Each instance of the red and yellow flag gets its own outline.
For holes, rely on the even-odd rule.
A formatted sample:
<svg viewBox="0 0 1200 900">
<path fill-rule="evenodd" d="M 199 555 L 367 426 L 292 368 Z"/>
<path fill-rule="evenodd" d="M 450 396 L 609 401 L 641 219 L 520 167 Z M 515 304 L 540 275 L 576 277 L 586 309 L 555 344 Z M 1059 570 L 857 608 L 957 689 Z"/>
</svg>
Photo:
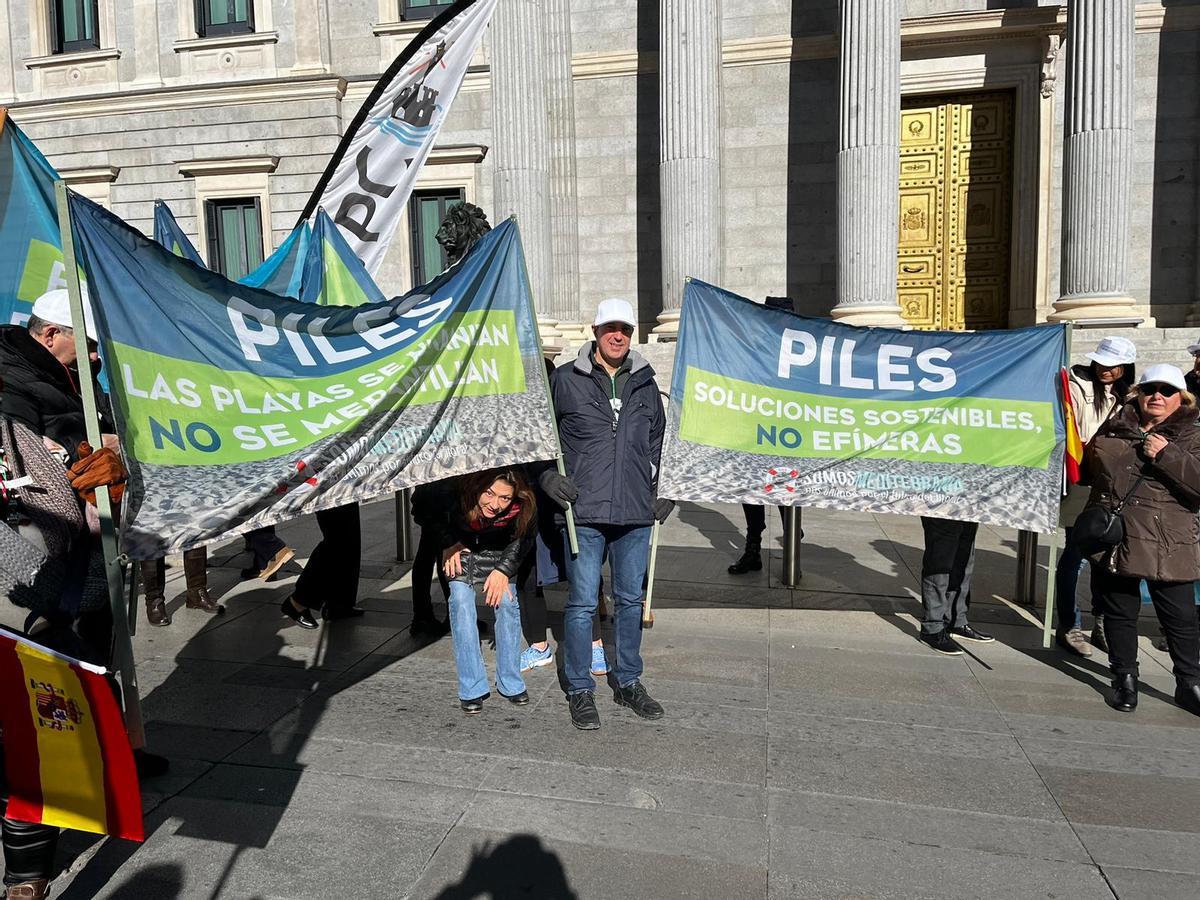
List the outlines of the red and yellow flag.
<svg viewBox="0 0 1200 900">
<path fill-rule="evenodd" d="M 1063 367 L 1061 374 L 1066 440 L 1064 460 L 1067 484 L 1075 484 L 1079 482 L 1081 477 L 1081 466 L 1083 458 L 1083 447 L 1078 430 L 1077 423 L 1069 386 L 1069 379 L 1067 369 Z"/>
<path fill-rule="evenodd" d="M 140 792 L 133 757 L 117 701 L 103 670 L 42 647 L 15 634 L 0 632 L 0 715 L 9 792 L 7 816 L 15 819 L 142 841 L 144 837 Z"/>
</svg>

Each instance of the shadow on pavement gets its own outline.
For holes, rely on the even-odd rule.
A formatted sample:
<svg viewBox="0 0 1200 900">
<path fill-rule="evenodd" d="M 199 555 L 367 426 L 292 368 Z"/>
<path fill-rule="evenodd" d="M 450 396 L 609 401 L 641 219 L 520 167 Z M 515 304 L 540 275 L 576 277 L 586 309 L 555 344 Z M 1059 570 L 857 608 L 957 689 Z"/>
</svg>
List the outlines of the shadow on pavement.
<svg viewBox="0 0 1200 900">
<path fill-rule="evenodd" d="M 576 895 L 569 885 L 563 864 L 555 853 L 543 846 L 539 838 L 531 834 L 517 834 L 495 846 L 487 845 L 476 849 L 460 881 L 447 887 L 437 894 L 435 900 L 476 900 L 483 897 L 492 900 L 525 900 L 534 896 L 546 900 L 574 900 Z"/>
</svg>

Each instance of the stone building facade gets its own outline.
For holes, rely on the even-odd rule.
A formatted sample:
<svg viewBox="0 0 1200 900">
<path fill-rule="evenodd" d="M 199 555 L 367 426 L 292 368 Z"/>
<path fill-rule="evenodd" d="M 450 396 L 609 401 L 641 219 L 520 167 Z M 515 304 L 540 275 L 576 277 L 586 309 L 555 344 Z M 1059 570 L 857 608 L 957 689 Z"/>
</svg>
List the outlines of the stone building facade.
<svg viewBox="0 0 1200 900">
<path fill-rule="evenodd" d="M 496 19 L 420 180 L 419 190 L 456 192 L 497 218 L 518 213 L 543 325 L 561 344 L 580 339 L 594 307 L 608 295 L 634 299 L 645 337 L 671 338 L 685 276 L 702 278 L 754 299 L 788 295 L 798 311 L 863 324 L 908 322 L 918 327 L 1013 327 L 1049 320 L 1162 329 L 1194 324 L 1200 314 L 1200 3 L 1175 0 L 757 0 L 747 5 L 694 0 L 501 0 Z M 255 199 L 268 253 L 291 228 L 346 125 L 378 76 L 431 13 L 428 0 L 67 0 L 12 0 L 0 7 L 0 101 L 72 184 L 145 231 L 151 229 L 154 199 L 165 199 L 203 253 L 212 237 L 205 206 L 229 197 Z M 407 222 L 378 278 L 388 294 L 410 288 L 421 235 Z M 62 17 L 95 15 L 91 42 L 65 40 Z"/>
</svg>

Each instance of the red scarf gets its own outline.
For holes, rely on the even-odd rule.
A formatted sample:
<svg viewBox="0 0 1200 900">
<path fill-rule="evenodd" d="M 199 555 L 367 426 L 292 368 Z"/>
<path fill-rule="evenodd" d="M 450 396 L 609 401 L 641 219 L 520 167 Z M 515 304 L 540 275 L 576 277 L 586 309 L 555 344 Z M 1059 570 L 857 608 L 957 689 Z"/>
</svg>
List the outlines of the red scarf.
<svg viewBox="0 0 1200 900">
<path fill-rule="evenodd" d="M 518 516 L 521 510 L 521 506 L 520 501 L 514 500 L 507 512 L 496 518 L 491 520 L 487 520 L 481 515 L 476 516 L 474 519 L 469 521 L 470 526 L 473 531 L 482 531 L 486 529 L 506 527 L 509 524 Z"/>
</svg>

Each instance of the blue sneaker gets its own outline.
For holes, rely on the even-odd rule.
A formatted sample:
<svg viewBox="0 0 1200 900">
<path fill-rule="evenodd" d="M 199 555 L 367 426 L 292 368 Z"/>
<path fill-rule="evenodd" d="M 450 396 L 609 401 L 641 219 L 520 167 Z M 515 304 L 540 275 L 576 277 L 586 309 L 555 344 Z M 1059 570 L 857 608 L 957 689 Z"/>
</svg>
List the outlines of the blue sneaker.
<svg viewBox="0 0 1200 900">
<path fill-rule="evenodd" d="M 524 672 L 535 668 L 547 666 L 552 664 L 554 660 L 554 653 L 548 646 L 543 650 L 538 650 L 532 647 L 528 647 L 521 653 L 520 660 L 520 671 Z"/>
<path fill-rule="evenodd" d="M 593 645 L 592 651 L 591 674 L 595 676 L 605 675 L 608 671 L 607 663 L 603 646 L 599 646 Z"/>
</svg>

